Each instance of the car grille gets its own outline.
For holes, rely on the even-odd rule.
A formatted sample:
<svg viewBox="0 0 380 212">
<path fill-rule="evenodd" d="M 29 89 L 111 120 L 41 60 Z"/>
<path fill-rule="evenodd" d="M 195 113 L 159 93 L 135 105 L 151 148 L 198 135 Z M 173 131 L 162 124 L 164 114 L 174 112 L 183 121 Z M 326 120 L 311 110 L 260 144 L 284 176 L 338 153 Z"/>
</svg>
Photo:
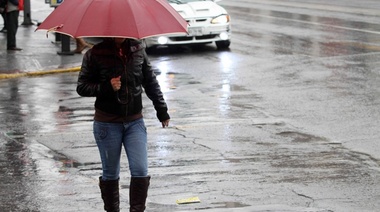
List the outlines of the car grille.
<svg viewBox="0 0 380 212">
<path fill-rule="evenodd" d="M 190 24 L 193 23 L 205 22 L 209 19 L 205 18 L 202 18 L 198 19 L 186 19 L 186 22 Z"/>
<path fill-rule="evenodd" d="M 195 36 L 193 37 L 189 36 L 173 37 L 169 38 L 173 41 L 190 41 L 194 39 L 195 37 L 195 40 L 201 40 L 212 39 L 216 37 L 218 35 L 204 35 L 202 36 Z"/>
</svg>

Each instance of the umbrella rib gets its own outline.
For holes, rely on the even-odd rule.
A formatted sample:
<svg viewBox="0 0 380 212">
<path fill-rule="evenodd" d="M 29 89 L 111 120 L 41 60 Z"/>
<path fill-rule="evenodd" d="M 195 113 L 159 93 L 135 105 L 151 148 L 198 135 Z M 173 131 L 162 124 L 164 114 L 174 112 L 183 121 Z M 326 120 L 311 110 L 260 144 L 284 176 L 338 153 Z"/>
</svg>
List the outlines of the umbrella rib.
<svg viewBox="0 0 380 212">
<path fill-rule="evenodd" d="M 134 28 L 136 28 L 138 36 L 139 34 L 140 36 L 140 31 L 138 26 L 137 28 L 137 23 L 136 16 L 133 9 L 131 8 L 133 7 L 126 7 L 130 9 L 130 11 L 128 11 L 132 14 L 131 17 L 133 17 L 134 20 L 130 23 L 134 23 L 135 24 Z M 134 0 L 126 0 L 128 1 L 125 1 L 129 3 L 126 3 L 130 5 L 132 1 L 134 4 Z M 131 39 L 135 39 L 137 38 L 133 38 Z"/>
<path fill-rule="evenodd" d="M 84 13 L 82 13 L 80 20 L 78 24 L 78 26 L 81 26 L 84 20 L 85 15 L 89 12 L 88 11 L 87 9 Z M 87 3 L 86 6 L 86 8 L 89 8 L 91 4 L 93 4 L 94 1 L 88 0 L 89 1 L 80 0 Z M 76 36 L 73 36 L 74 38 L 83 37 L 81 36 L 76 35 L 78 34 L 79 27 L 77 27 L 75 33 Z"/>
</svg>

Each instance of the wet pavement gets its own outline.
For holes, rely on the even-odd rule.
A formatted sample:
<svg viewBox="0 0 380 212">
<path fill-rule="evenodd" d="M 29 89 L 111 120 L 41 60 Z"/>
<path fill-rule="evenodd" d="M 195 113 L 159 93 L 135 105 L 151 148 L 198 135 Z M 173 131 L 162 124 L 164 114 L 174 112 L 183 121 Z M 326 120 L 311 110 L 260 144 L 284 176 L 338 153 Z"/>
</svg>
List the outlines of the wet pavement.
<svg viewBox="0 0 380 212">
<path fill-rule="evenodd" d="M 275 211 L 377 211 L 380 206 L 380 175 L 378 135 L 379 118 L 377 90 L 379 49 L 374 43 L 378 40 L 376 8 L 371 6 L 374 1 L 366 1 L 369 18 L 358 15 L 364 10 L 353 1 L 338 1 L 326 11 L 315 1 L 305 1 L 299 5 L 294 1 L 266 1 L 262 3 L 241 0 L 235 2 L 221 1 L 236 19 L 234 27 L 236 36 L 232 43 L 231 51 L 216 52 L 212 46 L 203 49 L 159 53 L 151 55 L 172 116 L 171 127 L 161 129 L 149 100 L 144 97 L 144 111 L 149 143 L 149 172 L 153 176 L 146 210 L 151 212 L 192 211 L 228 212 Z M 18 52 L 5 52 L 4 36 L 0 35 L 1 48 L 0 69 L 0 138 L 0 211 L 103 211 L 97 181 L 100 171 L 100 161 L 91 131 L 93 108 L 93 98 L 80 98 L 75 91 L 77 72 L 83 54 L 63 56 L 57 54 L 60 48 L 53 35 L 45 36 L 45 32 L 34 32 L 36 26 L 19 26 L 18 45 L 25 50 Z M 123 162 L 121 177 L 121 211 L 128 211 L 128 166 Z M 50 11 L 42 2 L 32 1 L 32 5 L 40 5 L 32 15 L 33 19 L 40 19 Z M 194 196 L 200 197 L 201 203 L 177 205 L 176 200 Z M 343 8 L 347 13 L 339 13 L 331 19 L 329 12 L 336 13 Z M 309 16 L 302 14 L 305 7 L 310 7 Z M 254 19 L 254 29 L 245 26 Z M 69 73 L 48 74 L 62 71 Z M 355 25 L 361 30 L 353 30 Z M 364 38 L 367 42 L 357 41 Z"/>
</svg>

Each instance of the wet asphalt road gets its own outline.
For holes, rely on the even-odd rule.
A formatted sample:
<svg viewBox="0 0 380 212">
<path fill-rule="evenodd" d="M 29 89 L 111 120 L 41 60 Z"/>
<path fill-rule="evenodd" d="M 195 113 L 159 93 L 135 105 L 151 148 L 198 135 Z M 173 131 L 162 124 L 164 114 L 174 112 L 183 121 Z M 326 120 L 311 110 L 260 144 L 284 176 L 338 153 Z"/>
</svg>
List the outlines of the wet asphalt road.
<svg viewBox="0 0 380 212">
<path fill-rule="evenodd" d="M 149 135 L 149 162 L 152 179 L 147 211 L 183 211 L 187 210 L 232 211 L 380 211 L 380 145 L 379 78 L 380 4 L 375 1 L 290 1 L 226 0 L 221 2 L 231 14 L 233 22 L 233 37 L 230 51 L 217 51 L 213 44 L 204 47 L 161 50 L 150 55 L 169 106 L 172 120 L 170 129 L 161 129 L 149 100 L 144 98 L 144 112 Z M 100 161 L 91 132 L 93 98 L 80 98 L 75 92 L 77 72 L 45 76 L 0 80 L 0 190 L 2 211 L 101 211 L 102 206 L 96 181 L 100 173 Z M 128 168 L 124 162 L 121 179 L 122 211 L 128 211 Z M 177 206 L 174 200 L 198 195 L 202 203 Z"/>
</svg>

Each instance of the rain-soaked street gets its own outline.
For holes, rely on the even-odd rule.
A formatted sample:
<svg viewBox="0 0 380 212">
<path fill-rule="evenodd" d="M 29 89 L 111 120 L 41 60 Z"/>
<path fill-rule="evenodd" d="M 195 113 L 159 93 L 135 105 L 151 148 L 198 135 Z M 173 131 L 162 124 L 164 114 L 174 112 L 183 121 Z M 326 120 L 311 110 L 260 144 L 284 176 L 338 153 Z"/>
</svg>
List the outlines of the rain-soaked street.
<svg viewBox="0 0 380 212">
<path fill-rule="evenodd" d="M 171 114 L 171 127 L 162 129 L 149 100 L 144 98 L 144 114 L 148 131 L 149 153 L 149 172 L 152 177 L 147 206 L 148 212 L 193 211 L 297 211 L 380 212 L 380 3 L 376 0 L 338 0 L 334 1 L 320 0 L 224 0 L 220 2 L 231 15 L 233 34 L 230 50 L 219 52 L 213 44 L 196 48 L 162 49 L 149 54 L 156 71 Z M 101 172 L 100 160 L 92 134 L 93 98 L 80 98 L 75 90 L 78 72 L 33 77 L 23 77 L 0 80 L 0 211 L 58 211 L 103 211 L 97 180 Z M 129 173 L 124 155 L 121 173 L 121 211 L 128 211 Z M 177 205 L 175 200 L 195 196 L 200 197 L 201 203 Z"/>
</svg>

